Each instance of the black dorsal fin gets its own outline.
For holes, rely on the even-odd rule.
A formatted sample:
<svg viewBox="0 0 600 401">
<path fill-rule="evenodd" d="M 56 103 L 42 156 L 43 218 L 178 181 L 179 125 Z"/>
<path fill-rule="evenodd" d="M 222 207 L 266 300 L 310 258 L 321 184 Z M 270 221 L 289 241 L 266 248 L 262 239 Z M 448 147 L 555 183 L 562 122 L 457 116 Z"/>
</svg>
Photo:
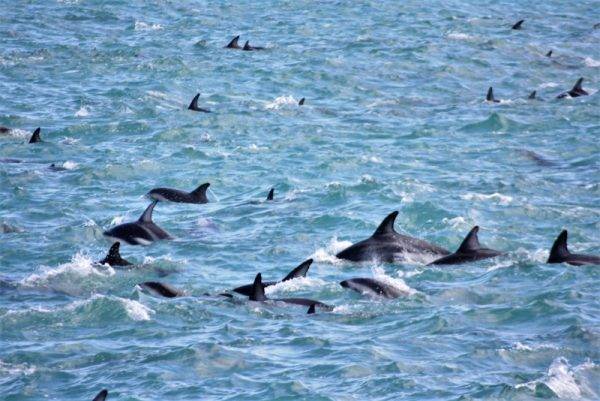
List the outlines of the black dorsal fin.
<svg viewBox="0 0 600 401">
<path fill-rule="evenodd" d="M 35 129 L 29 141 L 29 143 L 36 143 L 41 142 L 40 131 L 41 131 L 40 127 L 39 127 Z"/>
<path fill-rule="evenodd" d="M 152 216 L 153 210 L 158 201 L 154 200 L 146 209 L 143 213 L 138 220 L 141 223 L 151 223 L 152 221 Z"/>
<path fill-rule="evenodd" d="M 303 98 L 301 98 L 298 104 L 300 105 L 304 105 L 305 101 L 305 100 L 304 96 Z"/>
<path fill-rule="evenodd" d="M 262 278 L 261 273 L 258 273 L 255 278 L 254 282 L 252 286 L 251 294 L 249 298 L 250 300 L 255 301 L 263 301 L 267 299 L 265 295 L 263 283 L 262 285 Z"/>
<path fill-rule="evenodd" d="M 387 216 L 378 227 L 374 233 L 373 236 L 382 235 L 393 233 L 395 233 L 394 226 L 395 220 L 399 212 L 398 211 L 394 211 Z"/>
<path fill-rule="evenodd" d="M 478 237 L 479 226 L 474 226 L 464 239 L 457 251 L 457 253 L 464 252 L 469 252 L 477 250 L 481 248 Z"/>
<path fill-rule="evenodd" d="M 512 29 L 518 30 L 521 29 L 521 25 L 523 24 L 524 20 L 519 20 L 519 21 L 515 23 L 512 27 Z"/>
<path fill-rule="evenodd" d="M 269 201 L 273 200 L 274 198 L 274 188 L 271 188 L 267 196 L 266 200 Z"/>
<path fill-rule="evenodd" d="M 103 389 L 97 394 L 93 400 L 94 401 L 105 401 L 108 395 L 108 391 L 105 389 Z"/>
<path fill-rule="evenodd" d="M 311 264 L 313 263 L 313 259 L 308 259 L 292 270 L 286 277 L 281 280 L 283 281 L 287 281 L 296 278 L 301 277 L 305 277 L 309 269 Z"/>
<path fill-rule="evenodd" d="M 553 52 L 552 50 L 551 50 L 547 52 L 545 56 L 547 57 L 551 57 Z"/>
<path fill-rule="evenodd" d="M 535 99 L 536 99 L 536 93 L 537 93 L 535 89 L 534 91 L 532 91 L 528 97 L 528 99 L 532 100 Z"/>
<path fill-rule="evenodd" d="M 494 102 L 497 100 L 494 98 L 493 89 L 492 87 L 489 87 L 486 97 L 487 102 L 488 101 Z"/>
<path fill-rule="evenodd" d="M 239 38 L 239 34 L 232 39 L 226 47 L 227 48 L 237 48 L 239 47 L 238 42 Z"/>
<path fill-rule="evenodd" d="M 127 263 L 129 263 L 122 259 L 122 258 L 120 254 L 120 241 L 116 241 L 110 248 L 105 258 L 99 263 L 103 264 L 107 264 L 112 266 L 115 265 L 123 263 L 123 262 Z"/>
<path fill-rule="evenodd" d="M 197 93 L 193 99 L 188 107 L 189 110 L 198 110 L 198 101 L 200 94 L 201 93 Z"/>
<path fill-rule="evenodd" d="M 548 259 L 548 263 L 559 263 L 563 261 L 567 257 L 570 255 L 567 244 L 568 234 L 567 230 L 563 230 L 556 239 L 551 249 L 550 254 Z"/>
<path fill-rule="evenodd" d="M 314 314 L 316 312 L 315 307 L 316 304 L 314 303 L 310 305 L 308 310 L 307 313 L 308 314 Z"/>
<path fill-rule="evenodd" d="M 576 92 L 580 92 L 584 91 L 582 87 L 582 83 L 584 79 L 583 77 L 581 78 L 579 78 L 575 84 L 572 89 L 572 91 Z"/>
<path fill-rule="evenodd" d="M 243 49 L 244 50 L 252 50 L 251 46 L 249 45 L 249 41 L 246 41 L 244 46 Z"/>
<path fill-rule="evenodd" d="M 207 190 L 210 185 L 210 183 L 204 183 L 196 188 L 195 190 L 190 193 L 195 199 L 206 203 L 208 202 L 208 199 L 206 194 Z"/>
</svg>

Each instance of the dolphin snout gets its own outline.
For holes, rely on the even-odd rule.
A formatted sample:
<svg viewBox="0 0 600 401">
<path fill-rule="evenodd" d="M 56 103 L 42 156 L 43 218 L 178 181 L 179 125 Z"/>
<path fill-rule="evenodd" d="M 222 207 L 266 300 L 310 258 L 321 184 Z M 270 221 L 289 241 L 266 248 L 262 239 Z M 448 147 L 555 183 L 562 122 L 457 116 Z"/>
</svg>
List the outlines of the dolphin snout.
<svg viewBox="0 0 600 401">
<path fill-rule="evenodd" d="M 343 280 L 345 281 L 341 281 L 340 284 L 341 286 L 345 288 L 349 288 L 349 284 L 347 280 Z"/>
</svg>

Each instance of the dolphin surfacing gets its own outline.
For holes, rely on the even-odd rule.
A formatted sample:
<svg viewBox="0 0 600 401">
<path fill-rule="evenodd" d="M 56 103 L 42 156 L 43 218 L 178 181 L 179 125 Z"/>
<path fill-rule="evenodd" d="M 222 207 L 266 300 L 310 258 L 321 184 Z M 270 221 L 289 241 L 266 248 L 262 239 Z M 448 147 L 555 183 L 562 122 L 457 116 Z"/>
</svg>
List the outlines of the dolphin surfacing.
<svg viewBox="0 0 600 401">
<path fill-rule="evenodd" d="M 256 276 L 252 286 L 251 293 L 248 300 L 259 302 L 264 302 L 271 301 L 277 303 L 281 303 L 298 305 L 310 307 L 313 306 L 329 311 L 333 310 L 332 306 L 322 303 L 322 302 L 304 298 L 286 298 L 270 299 L 266 297 L 263 286 L 261 273 L 258 273 Z"/>
<path fill-rule="evenodd" d="M 168 188 L 157 188 L 153 189 L 147 193 L 147 196 L 156 201 L 168 201 L 178 203 L 185 203 L 202 204 L 210 202 L 206 196 L 206 192 L 211 183 L 204 183 L 196 188 L 196 189 L 188 193 L 180 190 Z"/>
<path fill-rule="evenodd" d="M 119 266 L 130 266 L 134 264 L 122 258 L 120 254 L 120 242 L 118 241 L 111 246 L 105 258 L 98 263 L 103 264 L 107 264 L 112 267 Z"/>
<path fill-rule="evenodd" d="M 395 231 L 394 223 L 399 211 L 394 211 L 384 219 L 371 237 L 356 243 L 338 253 L 336 258 L 357 262 L 370 261 L 375 260 L 387 263 L 392 263 L 403 253 L 429 254 L 435 256 L 449 255 L 449 251 L 423 240 L 400 234 Z"/>
<path fill-rule="evenodd" d="M 485 259 L 501 255 L 503 254 L 502 252 L 487 248 L 482 247 L 479 242 L 478 237 L 479 226 L 475 226 L 469 232 L 456 252 L 436 260 L 429 265 L 457 264 Z"/>
<path fill-rule="evenodd" d="M 104 401 L 106 400 L 108 395 L 108 391 L 105 389 L 103 389 L 96 395 L 92 401 Z"/>
<path fill-rule="evenodd" d="M 308 259 L 300 264 L 284 277 L 280 282 L 283 282 L 294 279 L 294 278 L 305 277 L 314 259 Z M 253 287 L 253 284 L 248 284 L 233 289 L 234 292 L 247 296 L 251 296 Z M 268 281 L 266 282 L 262 282 L 263 287 L 273 286 L 279 282 Z"/>
<path fill-rule="evenodd" d="M 379 280 L 359 277 L 346 280 L 340 282 L 340 285 L 345 288 L 351 289 L 362 294 L 377 297 L 383 297 L 391 299 L 406 295 L 406 292 L 402 291 L 395 287 Z"/>
<path fill-rule="evenodd" d="M 568 96 L 572 98 L 577 97 L 590 95 L 587 91 L 582 88 L 582 83 L 584 79 L 585 78 L 579 78 L 576 82 L 572 89 L 566 92 L 562 93 L 557 96 L 558 99 L 566 98 Z"/>
<path fill-rule="evenodd" d="M 123 241 L 131 245 L 148 245 L 156 240 L 171 239 L 173 238 L 169 234 L 154 223 L 152 219 L 153 210 L 158 201 L 154 200 L 146 209 L 137 221 L 118 225 L 108 230 L 104 231 L 103 235 Z"/>
<path fill-rule="evenodd" d="M 563 230 L 556 239 L 551 249 L 547 263 L 566 263 L 577 266 L 584 265 L 600 265 L 600 256 L 581 254 L 576 254 L 569 252 L 567 243 L 568 235 L 567 230 Z"/>
</svg>

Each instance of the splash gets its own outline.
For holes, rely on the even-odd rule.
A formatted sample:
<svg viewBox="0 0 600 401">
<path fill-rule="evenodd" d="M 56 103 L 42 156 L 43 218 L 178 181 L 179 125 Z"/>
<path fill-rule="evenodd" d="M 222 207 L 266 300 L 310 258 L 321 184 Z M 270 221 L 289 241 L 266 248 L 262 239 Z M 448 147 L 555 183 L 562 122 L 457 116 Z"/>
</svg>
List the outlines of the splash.
<svg viewBox="0 0 600 401">
<path fill-rule="evenodd" d="M 340 265 L 344 263 L 344 260 L 338 259 L 335 255 L 344 249 L 352 245 L 352 242 L 348 241 L 339 241 L 337 237 L 333 237 L 327 247 L 323 248 L 318 248 L 310 257 L 317 262 L 329 263 L 331 264 Z"/>
</svg>

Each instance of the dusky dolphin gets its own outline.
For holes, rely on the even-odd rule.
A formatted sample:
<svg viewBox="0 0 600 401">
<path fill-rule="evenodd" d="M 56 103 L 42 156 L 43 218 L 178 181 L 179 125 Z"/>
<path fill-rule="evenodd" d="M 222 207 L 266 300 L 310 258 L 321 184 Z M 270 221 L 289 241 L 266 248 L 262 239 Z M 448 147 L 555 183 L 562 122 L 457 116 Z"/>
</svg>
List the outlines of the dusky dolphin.
<svg viewBox="0 0 600 401">
<path fill-rule="evenodd" d="M 453 264 L 457 264 L 479 260 L 493 257 L 504 254 L 502 252 L 482 247 L 479 242 L 478 237 L 479 226 L 475 226 L 469 232 L 456 252 L 433 261 L 430 265 Z"/>
<path fill-rule="evenodd" d="M 280 282 L 284 282 L 296 278 L 301 277 L 305 277 L 314 259 L 308 259 L 300 264 L 284 277 Z M 234 292 L 247 296 L 251 296 L 253 288 L 253 284 L 248 284 L 233 289 Z M 279 282 L 269 281 L 267 282 L 262 282 L 262 285 L 265 287 L 271 286 L 276 284 Z"/>
<path fill-rule="evenodd" d="M 153 210 L 158 201 L 154 200 L 146 209 L 137 221 L 118 225 L 108 230 L 103 233 L 105 236 L 121 240 L 131 245 L 148 245 L 154 241 L 173 238 L 169 234 L 154 223 L 152 219 Z"/>
<path fill-rule="evenodd" d="M 495 103 L 499 103 L 501 101 L 496 99 L 495 98 L 493 92 L 493 88 L 491 87 L 489 87 L 486 97 L 486 101 Z"/>
<path fill-rule="evenodd" d="M 184 191 L 168 188 L 157 188 L 153 189 L 147 193 L 147 196 L 156 201 L 167 201 L 179 203 L 185 203 L 202 204 L 210 202 L 206 196 L 206 192 L 211 183 L 204 183 L 189 193 Z"/>
<path fill-rule="evenodd" d="M 514 24 L 511 29 L 515 30 L 519 30 L 522 29 L 522 25 L 524 21 L 525 20 L 520 20 Z"/>
<path fill-rule="evenodd" d="M 351 289 L 365 295 L 383 297 L 392 299 L 393 298 L 397 298 L 406 294 L 407 293 L 391 285 L 376 279 L 359 277 L 346 280 L 340 282 L 340 285 L 345 288 Z"/>
<path fill-rule="evenodd" d="M 106 400 L 108 395 L 108 391 L 105 389 L 103 389 L 96 395 L 92 401 L 104 401 Z"/>
<path fill-rule="evenodd" d="M 210 113 L 210 110 L 202 108 L 198 106 L 198 102 L 200 94 L 201 93 L 197 93 L 192 100 L 189 106 L 188 105 L 188 110 L 198 111 L 199 112 Z"/>
<path fill-rule="evenodd" d="M 249 298 L 251 301 L 264 302 L 271 301 L 276 302 L 280 302 L 288 304 L 300 305 L 309 307 L 313 305 L 329 311 L 333 310 L 333 307 L 330 306 L 319 301 L 303 298 L 286 298 L 270 299 L 266 297 L 263 286 L 261 273 L 258 273 L 255 278 L 254 282 L 252 286 L 252 292 Z"/>
<path fill-rule="evenodd" d="M 547 263 L 566 263 L 577 266 L 582 265 L 600 265 L 600 256 L 581 254 L 576 254 L 569 252 L 567 244 L 568 234 L 567 230 L 563 230 L 556 239 L 551 249 Z"/>
<path fill-rule="evenodd" d="M 164 283 L 151 281 L 138 284 L 141 288 L 152 293 L 157 294 L 164 297 L 171 298 L 177 297 L 185 295 L 184 292 Z"/>
<path fill-rule="evenodd" d="M 37 143 L 42 142 L 40 135 L 40 131 L 41 131 L 40 127 L 39 127 L 35 129 L 31 137 L 30 138 L 29 143 Z"/>
<path fill-rule="evenodd" d="M 134 264 L 122 258 L 120 254 L 120 242 L 118 241 L 112 245 L 107 254 L 106 257 L 99 262 L 101 264 L 107 264 L 112 267 L 119 266 L 130 266 Z"/>
<path fill-rule="evenodd" d="M 304 96 L 303 99 L 302 97 L 298 103 L 298 105 L 302 106 L 303 104 L 304 106 L 305 100 Z"/>
<path fill-rule="evenodd" d="M 266 200 L 268 201 L 272 201 L 274 198 L 274 188 L 271 188 L 267 196 Z"/>
<path fill-rule="evenodd" d="M 264 50 L 265 49 L 264 47 L 256 46 L 251 46 L 249 43 L 249 41 L 246 41 L 244 47 L 241 49 L 245 51 Z"/>
<path fill-rule="evenodd" d="M 589 95 L 589 93 L 582 88 L 582 83 L 584 79 L 585 78 L 579 78 L 575 84 L 572 89 L 567 92 L 562 93 L 557 96 L 557 98 L 561 99 L 566 97 L 569 96 L 573 98 L 576 97 Z"/>
<path fill-rule="evenodd" d="M 224 47 L 226 48 L 235 49 L 239 49 L 241 48 L 238 43 L 239 37 L 241 36 L 237 35 Z"/>
</svg>

